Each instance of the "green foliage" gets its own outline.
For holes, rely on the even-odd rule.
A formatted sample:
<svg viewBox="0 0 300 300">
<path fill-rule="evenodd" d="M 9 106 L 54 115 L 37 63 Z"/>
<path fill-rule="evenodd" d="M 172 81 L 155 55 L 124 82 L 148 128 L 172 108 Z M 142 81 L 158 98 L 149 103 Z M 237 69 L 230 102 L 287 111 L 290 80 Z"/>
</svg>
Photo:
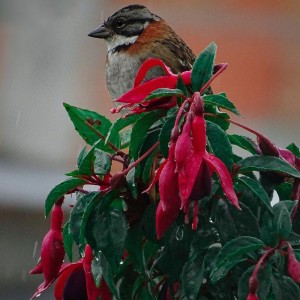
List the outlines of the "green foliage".
<svg viewBox="0 0 300 300">
<path fill-rule="evenodd" d="M 146 299 L 221 300 L 246 299 L 249 292 L 249 278 L 257 275 L 258 285 L 256 291 L 260 299 L 298 299 L 300 294 L 299 285 L 288 271 L 287 248 L 292 246 L 299 260 L 300 246 L 300 215 L 296 198 L 300 175 L 299 167 L 280 156 L 264 155 L 256 142 L 244 135 L 228 134 L 228 129 L 231 124 L 230 115 L 223 111 L 240 115 L 234 104 L 228 99 L 225 93 L 212 94 L 210 89 L 203 91 L 201 98 L 205 113 L 188 97 L 201 89 L 213 77 L 216 45 L 212 42 L 197 58 L 191 72 L 189 81 L 182 75 L 178 75 L 175 88 L 155 88 L 138 105 L 145 105 L 141 111 L 124 116 L 113 123 L 98 113 L 64 104 L 70 118 L 75 128 L 87 144 L 78 156 L 76 169 L 66 175 L 72 177 L 59 184 L 50 191 L 45 204 L 45 216 L 49 215 L 54 205 L 66 195 L 72 194 L 74 205 L 63 229 L 64 247 L 69 259 L 73 259 L 74 242 L 82 257 L 86 244 L 91 246 L 94 257 L 91 267 L 96 286 L 100 287 L 102 278 L 116 299 L 125 300 Z M 174 213 L 169 207 L 162 209 L 163 218 L 159 221 L 167 222 L 171 220 L 161 239 L 157 239 L 157 227 L 162 226 L 158 221 L 158 207 L 162 192 L 157 183 L 169 178 L 178 179 L 179 166 L 171 173 L 160 175 L 165 163 L 172 155 L 170 146 L 183 131 L 183 124 L 189 121 L 187 111 L 192 111 L 192 117 L 199 116 L 205 118 L 206 134 L 200 137 L 194 132 L 190 133 L 175 154 L 184 153 L 184 162 L 193 161 L 192 167 L 187 168 L 186 178 L 195 182 L 189 197 Z M 203 160 L 197 160 L 188 152 L 190 144 L 200 143 L 204 139 Z M 148 106 L 158 100 L 173 103 L 172 107 Z M 179 193 L 166 189 L 166 198 L 170 193 L 173 207 Z M 298 158 L 300 151 L 294 143 L 286 147 Z M 208 164 L 207 152 L 216 157 L 216 165 Z M 279 202 L 274 205 L 271 201 L 275 189 L 279 196 Z M 238 149 L 247 150 L 248 156 L 241 158 Z M 237 196 L 241 210 L 234 203 L 232 193 Z M 191 178 L 194 169 L 199 170 L 196 178 Z M 223 176 L 216 176 L 215 166 Z M 220 167 L 219 159 L 224 163 L 224 167 Z M 173 187 L 179 185 L 170 183 Z"/>
</svg>

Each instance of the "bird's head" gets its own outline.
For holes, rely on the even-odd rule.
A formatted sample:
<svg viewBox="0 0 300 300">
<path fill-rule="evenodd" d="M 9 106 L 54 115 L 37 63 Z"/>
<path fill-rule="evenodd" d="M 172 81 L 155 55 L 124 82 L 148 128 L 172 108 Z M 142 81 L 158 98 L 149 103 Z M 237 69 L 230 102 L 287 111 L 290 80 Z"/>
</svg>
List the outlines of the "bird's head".
<svg viewBox="0 0 300 300">
<path fill-rule="evenodd" d="M 139 36 L 147 27 L 151 23 L 162 19 L 149 11 L 145 6 L 139 5 L 131 5 L 121 9 L 108 18 L 104 23 L 90 33 L 89 34 L 90 37 L 105 39 L 108 46 L 108 50 L 115 50 L 119 47 L 129 45 L 135 42 Z"/>
</svg>

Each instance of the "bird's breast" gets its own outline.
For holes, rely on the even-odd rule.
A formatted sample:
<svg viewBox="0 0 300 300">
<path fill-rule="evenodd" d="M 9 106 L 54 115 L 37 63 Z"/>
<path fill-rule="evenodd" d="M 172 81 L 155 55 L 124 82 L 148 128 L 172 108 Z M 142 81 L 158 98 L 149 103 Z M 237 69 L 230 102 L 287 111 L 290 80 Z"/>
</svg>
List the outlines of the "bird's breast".
<svg viewBox="0 0 300 300">
<path fill-rule="evenodd" d="M 134 56 L 130 56 L 125 53 L 119 52 L 108 52 L 107 60 L 106 65 L 106 78 L 107 86 L 111 95 L 113 99 L 119 98 L 122 95 L 128 91 L 133 88 L 134 80 L 138 70 L 141 65 L 141 60 Z"/>
</svg>

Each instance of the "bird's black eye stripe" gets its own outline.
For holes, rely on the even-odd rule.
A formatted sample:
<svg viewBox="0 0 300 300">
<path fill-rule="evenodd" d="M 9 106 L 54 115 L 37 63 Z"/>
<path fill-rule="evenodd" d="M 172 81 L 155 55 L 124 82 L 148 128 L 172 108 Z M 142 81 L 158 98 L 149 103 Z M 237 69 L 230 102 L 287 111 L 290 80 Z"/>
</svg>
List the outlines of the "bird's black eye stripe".
<svg viewBox="0 0 300 300">
<path fill-rule="evenodd" d="M 119 18 L 115 20 L 113 25 L 118 29 L 124 28 L 125 26 L 133 24 L 142 24 L 146 22 L 150 22 L 154 20 L 150 18 L 131 19 L 127 19 L 127 20 L 124 18 Z"/>
<path fill-rule="evenodd" d="M 114 24 L 117 28 L 121 28 L 125 26 L 126 24 L 126 19 L 124 18 L 117 18 L 114 23 Z"/>
</svg>

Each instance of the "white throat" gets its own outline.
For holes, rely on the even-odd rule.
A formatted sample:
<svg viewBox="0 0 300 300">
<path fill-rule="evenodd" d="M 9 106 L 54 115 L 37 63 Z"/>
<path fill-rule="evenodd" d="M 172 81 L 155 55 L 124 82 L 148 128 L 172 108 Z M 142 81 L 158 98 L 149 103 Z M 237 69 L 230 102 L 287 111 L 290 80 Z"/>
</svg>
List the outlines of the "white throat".
<svg viewBox="0 0 300 300">
<path fill-rule="evenodd" d="M 108 52 L 113 51 L 116 47 L 129 45 L 134 43 L 137 40 L 138 36 L 124 37 L 126 36 L 117 35 L 112 36 L 114 37 L 109 38 L 106 40 L 108 49 Z"/>
</svg>

